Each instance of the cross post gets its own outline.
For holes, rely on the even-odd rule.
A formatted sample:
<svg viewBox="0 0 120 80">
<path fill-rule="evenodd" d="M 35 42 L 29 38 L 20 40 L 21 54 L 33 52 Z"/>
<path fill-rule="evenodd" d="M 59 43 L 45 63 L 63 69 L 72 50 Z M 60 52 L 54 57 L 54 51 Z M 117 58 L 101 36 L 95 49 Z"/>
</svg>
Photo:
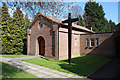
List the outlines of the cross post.
<svg viewBox="0 0 120 80">
<path fill-rule="evenodd" d="M 71 17 L 71 13 L 69 13 L 68 20 L 69 21 L 68 24 L 68 59 L 69 65 L 71 62 L 71 52 L 72 40 L 72 26 Z"/>
<path fill-rule="evenodd" d="M 68 60 L 69 64 L 72 62 L 71 57 L 72 45 L 72 22 L 78 21 L 78 18 L 71 19 L 71 13 L 69 13 L 68 18 L 67 20 L 62 21 L 62 23 L 68 23 Z"/>
</svg>

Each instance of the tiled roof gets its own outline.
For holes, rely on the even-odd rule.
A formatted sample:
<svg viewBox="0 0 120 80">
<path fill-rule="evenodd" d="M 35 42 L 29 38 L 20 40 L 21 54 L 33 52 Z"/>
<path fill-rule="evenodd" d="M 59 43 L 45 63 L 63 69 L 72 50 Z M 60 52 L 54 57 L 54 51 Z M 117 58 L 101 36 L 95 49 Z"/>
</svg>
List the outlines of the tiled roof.
<svg viewBox="0 0 120 80">
<path fill-rule="evenodd" d="M 69 24 L 66 23 L 62 23 L 63 20 L 58 19 L 54 17 L 48 16 L 44 14 L 40 13 L 39 16 L 42 16 L 48 18 L 48 19 L 60 24 L 67 25 Z M 90 32 L 94 33 L 94 32 L 86 28 L 72 23 L 72 26 L 76 28 L 84 30 Z M 32 26 L 37 20 L 37 17 L 33 22 L 29 28 L 29 30 Z"/>
</svg>

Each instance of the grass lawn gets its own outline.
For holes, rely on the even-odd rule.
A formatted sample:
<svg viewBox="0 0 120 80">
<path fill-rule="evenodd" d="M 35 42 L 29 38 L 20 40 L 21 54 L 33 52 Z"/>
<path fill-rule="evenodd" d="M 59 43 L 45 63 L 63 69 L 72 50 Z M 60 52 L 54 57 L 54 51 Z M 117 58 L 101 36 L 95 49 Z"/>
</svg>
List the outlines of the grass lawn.
<svg viewBox="0 0 120 80">
<path fill-rule="evenodd" d="M 27 57 L 27 55 L 0 55 L 0 57 L 14 58 L 23 57 Z"/>
<path fill-rule="evenodd" d="M 2 78 L 39 78 L 29 73 L 23 71 L 17 68 L 4 63 L 0 62 L 1 65 L 2 63 Z"/>
<path fill-rule="evenodd" d="M 42 66 L 46 67 L 60 71 L 74 74 L 85 77 L 93 72 L 97 70 L 110 61 L 111 60 L 103 57 L 91 56 L 83 56 L 81 57 L 72 58 L 72 63 L 69 65 L 67 61 L 68 60 L 62 60 L 58 61 L 45 59 L 41 58 L 37 58 L 25 60 L 24 61 L 28 62 Z"/>
</svg>

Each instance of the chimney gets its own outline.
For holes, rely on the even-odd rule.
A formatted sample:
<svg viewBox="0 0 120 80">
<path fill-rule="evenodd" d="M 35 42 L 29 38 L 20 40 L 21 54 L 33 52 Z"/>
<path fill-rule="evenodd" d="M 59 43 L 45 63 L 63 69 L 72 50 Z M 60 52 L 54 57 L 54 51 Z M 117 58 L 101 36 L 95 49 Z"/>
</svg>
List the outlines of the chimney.
<svg viewBox="0 0 120 80">
<path fill-rule="evenodd" d="M 93 28 L 91 26 L 91 31 L 93 31 Z"/>
</svg>

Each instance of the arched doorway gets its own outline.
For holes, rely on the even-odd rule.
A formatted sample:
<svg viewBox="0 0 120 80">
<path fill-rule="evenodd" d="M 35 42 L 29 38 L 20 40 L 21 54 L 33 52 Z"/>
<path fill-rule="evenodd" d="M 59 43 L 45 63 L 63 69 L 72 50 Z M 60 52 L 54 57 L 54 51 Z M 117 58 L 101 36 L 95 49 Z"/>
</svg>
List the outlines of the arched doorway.
<svg viewBox="0 0 120 80">
<path fill-rule="evenodd" d="M 116 46 L 116 57 L 120 57 L 120 36 L 116 38 L 116 44 L 115 42 Z"/>
<path fill-rule="evenodd" d="M 39 38 L 38 36 L 38 42 L 39 46 L 38 50 L 39 48 L 39 55 L 40 55 L 44 56 L 45 54 L 45 42 L 44 38 L 40 36 Z"/>
</svg>

